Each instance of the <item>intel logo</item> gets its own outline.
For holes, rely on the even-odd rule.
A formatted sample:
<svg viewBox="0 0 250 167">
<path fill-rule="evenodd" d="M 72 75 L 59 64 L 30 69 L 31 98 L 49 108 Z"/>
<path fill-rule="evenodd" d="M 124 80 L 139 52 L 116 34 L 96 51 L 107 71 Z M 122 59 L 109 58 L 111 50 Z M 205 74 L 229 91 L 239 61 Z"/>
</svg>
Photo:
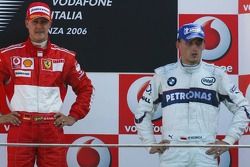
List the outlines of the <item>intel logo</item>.
<svg viewBox="0 0 250 167">
<path fill-rule="evenodd" d="M 215 84 L 216 79 L 213 77 L 206 77 L 201 79 L 202 84 L 203 84 L 207 86 L 211 86 L 214 82 Z"/>
</svg>

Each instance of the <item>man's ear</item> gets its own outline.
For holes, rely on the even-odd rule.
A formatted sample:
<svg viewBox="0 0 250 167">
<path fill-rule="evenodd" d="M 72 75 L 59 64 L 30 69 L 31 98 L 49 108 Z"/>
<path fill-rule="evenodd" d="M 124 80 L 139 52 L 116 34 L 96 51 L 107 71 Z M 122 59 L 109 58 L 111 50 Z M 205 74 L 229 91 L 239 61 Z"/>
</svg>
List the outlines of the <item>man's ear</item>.
<svg viewBox="0 0 250 167">
<path fill-rule="evenodd" d="M 50 29 L 52 25 L 52 21 L 50 21 L 50 23 L 49 27 Z"/>
<path fill-rule="evenodd" d="M 176 46 L 177 50 L 179 47 L 179 43 L 180 43 L 178 39 L 176 42 Z"/>
<path fill-rule="evenodd" d="M 25 19 L 25 25 L 27 29 L 28 27 L 28 21 L 29 20 Z"/>
<path fill-rule="evenodd" d="M 202 46 L 203 44 L 202 49 L 203 51 L 205 48 L 205 41 L 204 39 Z"/>
</svg>

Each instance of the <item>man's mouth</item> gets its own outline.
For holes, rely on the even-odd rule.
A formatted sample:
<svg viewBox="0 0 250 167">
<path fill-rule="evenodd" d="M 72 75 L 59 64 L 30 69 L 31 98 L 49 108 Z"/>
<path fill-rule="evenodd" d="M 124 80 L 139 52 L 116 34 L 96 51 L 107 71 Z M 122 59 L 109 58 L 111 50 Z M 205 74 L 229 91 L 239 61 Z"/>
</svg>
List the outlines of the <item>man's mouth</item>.
<svg viewBox="0 0 250 167">
<path fill-rule="evenodd" d="M 44 34 L 44 31 L 36 31 L 38 32 L 34 32 L 37 34 Z"/>
</svg>

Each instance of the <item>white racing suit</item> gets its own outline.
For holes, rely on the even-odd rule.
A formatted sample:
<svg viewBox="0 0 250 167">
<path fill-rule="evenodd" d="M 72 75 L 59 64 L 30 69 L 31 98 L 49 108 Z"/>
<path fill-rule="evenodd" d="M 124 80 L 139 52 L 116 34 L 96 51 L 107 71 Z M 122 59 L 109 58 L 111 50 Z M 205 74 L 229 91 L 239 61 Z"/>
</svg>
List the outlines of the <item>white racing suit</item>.
<svg viewBox="0 0 250 167">
<path fill-rule="evenodd" d="M 150 82 L 141 99 L 137 110 L 135 114 L 135 123 L 137 127 L 139 136 L 144 144 L 152 144 L 157 142 L 154 136 L 152 123 L 151 121 L 152 115 L 155 111 L 158 105 L 161 105 L 162 111 L 162 139 L 170 140 L 171 144 L 207 144 L 216 141 L 216 131 L 217 127 L 220 102 L 223 102 L 234 115 L 231 124 L 223 141 L 233 144 L 240 138 L 249 122 L 249 105 L 247 100 L 233 83 L 229 79 L 228 75 L 220 68 L 216 66 L 202 62 L 198 65 L 194 67 L 185 67 L 179 62 L 156 68 L 155 74 Z M 214 159 L 214 155 L 208 155 L 204 152 L 210 148 L 177 148 L 171 147 L 162 154 L 160 154 L 160 167 L 214 167 L 218 166 L 217 160 Z"/>
</svg>

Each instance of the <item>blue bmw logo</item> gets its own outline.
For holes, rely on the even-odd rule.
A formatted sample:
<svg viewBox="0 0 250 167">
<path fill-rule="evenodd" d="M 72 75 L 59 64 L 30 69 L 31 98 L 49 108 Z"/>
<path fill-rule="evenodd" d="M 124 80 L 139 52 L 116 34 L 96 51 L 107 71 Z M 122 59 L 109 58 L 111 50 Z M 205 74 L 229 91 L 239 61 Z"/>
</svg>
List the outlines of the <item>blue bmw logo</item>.
<svg viewBox="0 0 250 167">
<path fill-rule="evenodd" d="M 167 84 L 170 86 L 174 86 L 176 84 L 177 80 L 175 77 L 171 77 L 167 80 Z"/>
</svg>

